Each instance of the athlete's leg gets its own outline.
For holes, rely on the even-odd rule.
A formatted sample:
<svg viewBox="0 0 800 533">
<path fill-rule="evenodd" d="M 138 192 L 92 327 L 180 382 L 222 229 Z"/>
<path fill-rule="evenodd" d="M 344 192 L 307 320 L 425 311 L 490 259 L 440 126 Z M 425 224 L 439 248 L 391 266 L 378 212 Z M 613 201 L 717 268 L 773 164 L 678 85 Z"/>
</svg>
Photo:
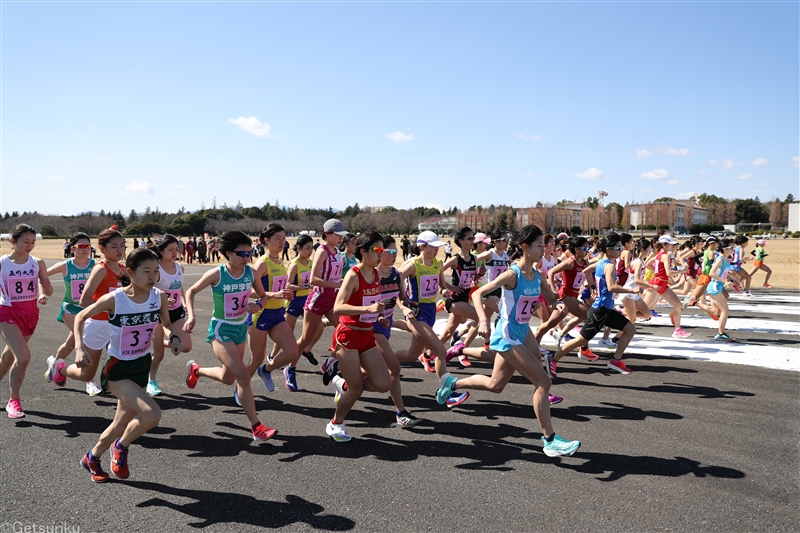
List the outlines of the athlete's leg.
<svg viewBox="0 0 800 533">
<path fill-rule="evenodd" d="M 127 379 L 118 381 L 109 381 L 107 385 L 108 390 L 118 398 L 118 413 L 115 417 L 115 423 L 118 415 L 121 419 L 115 431 L 123 430 L 122 435 L 111 439 L 104 448 L 109 448 L 118 437 L 122 446 L 127 447 L 136 439 L 157 425 L 161 418 L 161 410 L 155 400 L 148 396 L 142 388 L 132 381 Z M 105 444 L 102 435 L 98 445 Z M 122 423 L 125 419 L 129 420 L 123 427 Z M 115 426 L 113 422 L 106 431 Z M 124 411 L 120 413 L 122 406 Z"/>
<path fill-rule="evenodd" d="M 56 353 L 56 360 L 62 359 L 66 359 L 75 348 L 74 327 L 74 323 L 75 315 L 64 313 L 62 317 L 63 322 L 69 331 L 68 336 L 64 342 L 59 347 Z"/>
<path fill-rule="evenodd" d="M 28 346 L 28 341 L 31 336 L 23 336 L 19 326 L 15 324 L 5 323 L 0 323 L 0 333 L 6 342 L 5 346 L 0 357 L 0 380 L 7 372 L 9 376 L 9 384 L 11 392 L 10 399 L 19 400 L 20 389 L 28 366 L 30 362 L 30 350 Z"/>
</svg>

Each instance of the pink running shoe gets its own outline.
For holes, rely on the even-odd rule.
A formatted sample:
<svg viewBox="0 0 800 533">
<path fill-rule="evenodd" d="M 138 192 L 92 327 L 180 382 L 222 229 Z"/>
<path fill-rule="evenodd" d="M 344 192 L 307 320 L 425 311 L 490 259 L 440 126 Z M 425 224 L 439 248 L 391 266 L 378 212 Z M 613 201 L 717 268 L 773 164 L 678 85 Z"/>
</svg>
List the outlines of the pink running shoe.
<svg viewBox="0 0 800 533">
<path fill-rule="evenodd" d="M 460 358 L 465 348 L 465 344 L 463 342 L 459 342 L 447 350 L 447 354 L 446 361 L 448 362 L 452 359 L 456 357 Z"/>
<path fill-rule="evenodd" d="M 196 387 L 197 382 L 199 379 L 198 371 L 200 366 L 196 364 L 194 360 L 187 361 L 186 370 L 186 376 L 185 380 L 188 388 L 193 389 Z"/>
<path fill-rule="evenodd" d="M 16 419 L 25 417 L 25 413 L 23 412 L 21 407 L 21 403 L 19 399 L 10 399 L 7 404 L 5 408 L 8 414 L 8 418 Z"/>
<path fill-rule="evenodd" d="M 62 360 L 56 363 L 54 372 L 52 380 L 58 387 L 65 387 L 67 380 L 66 376 L 61 374 L 61 370 L 67 366 L 66 362 Z"/>
<path fill-rule="evenodd" d="M 563 397 L 558 396 L 550 394 L 549 395 L 549 404 L 551 405 L 555 405 L 562 402 L 563 401 Z"/>
<path fill-rule="evenodd" d="M 681 328 L 676 328 L 672 335 L 673 338 L 686 338 L 691 337 L 692 333 L 687 332 Z"/>
<path fill-rule="evenodd" d="M 422 365 L 425 370 L 430 373 L 434 373 L 435 372 L 435 368 L 431 365 L 431 362 L 429 358 L 427 358 L 424 354 L 419 356 L 418 360 Z"/>
</svg>

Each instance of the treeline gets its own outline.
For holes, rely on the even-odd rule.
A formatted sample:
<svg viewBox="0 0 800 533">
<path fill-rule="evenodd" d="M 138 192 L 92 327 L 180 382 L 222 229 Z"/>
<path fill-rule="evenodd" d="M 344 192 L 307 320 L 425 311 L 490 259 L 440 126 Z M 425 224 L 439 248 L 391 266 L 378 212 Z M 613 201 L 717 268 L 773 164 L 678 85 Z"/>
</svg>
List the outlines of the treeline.
<svg viewBox="0 0 800 533">
<path fill-rule="evenodd" d="M 267 202 L 264 206 L 245 207 L 240 203 L 233 207 L 225 205 L 219 206 L 214 202 L 211 208 L 203 208 L 191 213 L 182 208 L 173 214 L 148 207 L 142 214 L 132 210 L 126 217 L 118 211 L 111 212 L 85 213 L 74 216 L 42 215 L 38 212 L 6 213 L 0 221 L 0 233 L 8 233 L 16 224 L 23 223 L 31 225 L 46 237 L 65 237 L 76 232 L 84 232 L 93 236 L 114 225 L 127 235 L 143 236 L 167 232 L 180 236 L 200 235 L 204 233 L 218 234 L 226 230 L 239 230 L 251 235 L 257 234 L 270 222 L 279 222 L 288 232 L 313 231 L 321 232 L 325 220 L 338 217 L 350 231 L 358 232 L 373 229 L 383 232 L 395 234 L 415 233 L 421 221 L 434 216 L 452 215 L 456 213 L 456 207 L 442 212 L 434 208 L 418 207 L 413 209 L 401 210 L 388 206 L 375 211 L 362 209 L 357 202 L 343 210 L 287 207 Z"/>
</svg>

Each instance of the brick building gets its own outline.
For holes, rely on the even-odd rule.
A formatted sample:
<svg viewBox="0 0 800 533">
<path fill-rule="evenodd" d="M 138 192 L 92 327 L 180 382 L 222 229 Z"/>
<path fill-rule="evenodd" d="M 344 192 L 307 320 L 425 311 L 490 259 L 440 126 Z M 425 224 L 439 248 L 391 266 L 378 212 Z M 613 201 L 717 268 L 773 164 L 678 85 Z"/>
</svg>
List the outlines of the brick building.
<svg viewBox="0 0 800 533">
<path fill-rule="evenodd" d="M 673 200 L 666 202 L 639 204 L 629 204 L 624 207 L 623 216 L 623 227 L 634 227 L 638 229 L 651 225 L 656 227 L 666 224 L 671 232 L 680 233 L 688 232 L 691 226 L 695 224 L 705 224 L 707 220 L 707 211 L 693 200 L 688 200 Z"/>
</svg>

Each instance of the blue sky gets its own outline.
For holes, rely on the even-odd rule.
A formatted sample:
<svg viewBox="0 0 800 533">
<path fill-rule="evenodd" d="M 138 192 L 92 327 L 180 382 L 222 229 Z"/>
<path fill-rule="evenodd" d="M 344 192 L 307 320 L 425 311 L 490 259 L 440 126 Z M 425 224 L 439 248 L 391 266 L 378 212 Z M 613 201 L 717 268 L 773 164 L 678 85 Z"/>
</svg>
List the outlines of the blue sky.
<svg viewBox="0 0 800 533">
<path fill-rule="evenodd" d="M 800 197 L 798 3 L 236 3 L 2 3 L 2 210 L 68 214 L 89 210 L 198 209 L 202 203 L 261 205 L 267 202 L 314 207 L 368 205 L 467 207 L 474 204 L 524 206 L 609 193 L 607 201 L 628 202 L 706 192 L 725 197 Z"/>
</svg>

